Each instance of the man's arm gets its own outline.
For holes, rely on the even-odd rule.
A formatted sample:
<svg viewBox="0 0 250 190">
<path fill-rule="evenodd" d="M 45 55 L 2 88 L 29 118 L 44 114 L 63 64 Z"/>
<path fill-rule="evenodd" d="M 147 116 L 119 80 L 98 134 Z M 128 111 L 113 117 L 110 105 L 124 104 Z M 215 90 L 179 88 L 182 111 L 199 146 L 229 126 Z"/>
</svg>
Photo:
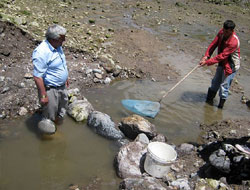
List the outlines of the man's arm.
<svg viewBox="0 0 250 190">
<path fill-rule="evenodd" d="M 206 61 L 207 66 L 208 65 L 212 65 L 216 63 L 218 63 L 227 59 L 230 55 L 231 54 L 238 48 L 237 44 L 229 44 L 221 53 L 214 57 Z"/>
<path fill-rule="evenodd" d="M 206 65 L 206 61 L 211 57 L 214 51 L 217 47 L 219 42 L 219 37 L 221 34 L 222 30 L 221 29 L 214 39 L 210 44 L 207 49 L 204 56 L 202 58 L 199 64 L 202 66 Z"/>
<path fill-rule="evenodd" d="M 217 47 L 219 42 L 219 34 L 217 34 L 213 41 L 211 43 L 208 47 L 205 54 L 206 57 L 209 58 L 211 57 L 214 51 Z"/>
<path fill-rule="evenodd" d="M 48 99 L 44 83 L 43 79 L 40 77 L 33 76 L 35 82 L 38 90 L 39 92 L 40 102 L 42 105 L 47 104 L 49 100 Z"/>
</svg>

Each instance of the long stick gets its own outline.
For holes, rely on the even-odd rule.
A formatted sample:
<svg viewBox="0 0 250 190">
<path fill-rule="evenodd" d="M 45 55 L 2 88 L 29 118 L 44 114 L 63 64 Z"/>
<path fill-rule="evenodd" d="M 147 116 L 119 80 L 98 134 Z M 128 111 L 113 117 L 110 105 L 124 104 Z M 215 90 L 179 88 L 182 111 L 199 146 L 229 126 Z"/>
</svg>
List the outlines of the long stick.
<svg viewBox="0 0 250 190">
<path fill-rule="evenodd" d="M 159 104 L 161 102 L 163 98 L 164 98 L 172 91 L 182 82 L 195 70 L 201 65 L 198 65 L 195 67 L 188 73 L 176 84 L 168 91 L 165 93 L 159 101 Z"/>
</svg>

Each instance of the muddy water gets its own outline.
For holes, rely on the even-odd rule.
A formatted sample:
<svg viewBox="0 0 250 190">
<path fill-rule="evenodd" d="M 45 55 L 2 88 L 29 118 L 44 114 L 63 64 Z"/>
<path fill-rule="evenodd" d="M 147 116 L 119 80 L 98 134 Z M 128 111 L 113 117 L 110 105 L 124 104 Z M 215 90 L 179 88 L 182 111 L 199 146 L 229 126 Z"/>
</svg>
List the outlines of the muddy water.
<svg viewBox="0 0 250 190">
<path fill-rule="evenodd" d="M 211 74 L 209 69 L 205 67 L 203 68 L 198 68 L 192 73 L 170 93 L 161 101 L 161 109 L 155 119 L 146 118 L 156 126 L 158 131 L 166 135 L 170 141 L 179 144 L 183 142 L 195 142 L 199 133 L 199 124 L 204 123 L 208 124 L 217 120 L 242 118 L 248 118 L 250 111 L 245 104 L 240 103 L 242 94 L 232 93 L 225 105 L 225 109 L 221 110 L 216 107 L 218 105 L 219 97 L 217 96 L 213 106 L 208 105 L 205 103 L 206 93 L 211 81 Z M 129 116 L 132 112 L 128 111 L 121 105 L 120 100 L 123 99 L 135 99 L 142 100 L 159 101 L 164 94 L 175 85 L 179 81 L 169 79 L 171 80 L 164 82 L 155 82 L 148 80 L 139 80 L 118 82 L 106 87 L 95 89 L 86 90 L 86 96 L 90 102 L 94 102 L 95 108 L 110 115 L 114 121 L 119 122 L 121 117 Z M 164 59 L 168 60 L 168 62 L 176 63 L 175 68 L 180 74 L 179 80 L 195 67 L 199 60 L 191 56 L 184 53 L 178 52 L 178 57 L 174 52 L 169 56 L 162 58 L 164 63 Z M 249 83 L 249 78 L 242 76 L 245 72 L 243 68 L 239 76 L 239 82 L 247 79 Z M 245 92 L 249 92 L 249 87 L 246 86 Z"/>
<path fill-rule="evenodd" d="M 67 116 L 63 125 L 59 127 L 56 135 L 49 138 L 43 138 L 38 134 L 36 129 L 37 115 L 26 118 L 6 123 L 1 123 L 2 128 L 0 146 L 0 189 L 10 190 L 15 189 L 25 190 L 28 189 L 52 189 L 56 190 L 67 189 L 69 184 L 77 184 L 85 186 L 96 182 L 97 189 L 110 190 L 116 190 L 120 181 L 116 175 L 113 166 L 114 157 L 118 149 L 115 142 L 102 138 L 89 129 L 85 123 L 77 123 Z M 161 110 L 155 119 L 149 119 L 156 127 L 158 132 L 165 134 L 171 142 L 178 144 L 185 142 L 195 142 L 199 133 L 199 123 L 210 123 L 217 120 L 232 118 L 248 118 L 250 111 L 245 105 L 240 103 L 241 94 L 234 93 L 230 95 L 224 110 L 218 110 L 216 106 L 218 103 L 218 96 L 215 102 L 215 106 L 210 106 L 204 103 L 207 89 L 211 79 L 210 71 L 206 68 L 198 68 L 184 81 L 171 92 L 161 103 Z M 120 101 L 123 99 L 135 99 L 157 101 L 173 86 L 176 84 L 176 80 L 171 80 L 164 82 L 155 82 L 148 80 L 133 80 L 116 82 L 110 85 L 86 90 L 84 94 L 97 110 L 106 113 L 111 116 L 116 123 L 120 122 L 121 118 L 133 114 L 122 107 Z M 178 56 L 174 52 L 169 56 L 162 56 L 162 63 L 168 60 L 176 69 L 180 74 L 179 80 L 189 71 L 196 66 L 197 59 L 184 53 L 178 52 Z M 246 94 L 250 93 L 249 84 L 249 66 L 243 65 L 239 73 L 238 78 L 239 82 L 244 86 Z"/>
<path fill-rule="evenodd" d="M 102 179 L 96 183 L 99 189 L 108 190 L 117 189 L 120 181 L 116 176 L 113 166 L 114 157 L 118 149 L 115 142 L 107 140 L 99 136 L 89 129 L 85 123 L 76 123 L 71 118 L 66 117 L 64 124 L 58 128 L 57 134 L 49 138 L 42 138 L 37 134 L 36 127 L 37 116 L 35 115 L 28 118 L 4 124 L 7 132 L 3 132 L 8 138 L 1 138 L 0 149 L 0 159 L 1 163 L 0 172 L 0 189 L 10 190 L 11 189 L 53 189 L 58 190 L 67 188 L 69 184 L 74 184 L 87 185 L 97 178 Z M 214 121 L 229 118 L 245 118 L 249 117 L 250 110 L 245 105 L 240 103 L 240 94 L 233 93 L 226 104 L 224 110 L 218 110 L 216 106 L 210 106 L 204 103 L 206 93 L 211 77 L 209 71 L 205 68 L 197 68 L 185 81 L 175 88 L 161 103 L 161 110 L 155 119 L 149 119 L 149 121 L 156 125 L 157 130 L 167 136 L 169 141 L 179 144 L 183 142 L 195 142 L 199 133 L 199 123 L 210 123 Z M 176 84 L 176 80 L 171 80 L 164 82 L 155 82 L 148 80 L 142 80 L 120 81 L 104 87 L 86 90 L 85 95 L 97 110 L 109 114 L 117 124 L 122 117 L 129 116 L 131 113 L 121 106 L 120 99 L 142 99 L 154 101 L 158 101 L 164 93 Z M 182 78 L 189 70 L 195 67 L 198 60 L 190 56 L 178 52 L 178 56 L 164 57 L 161 59 L 167 59 L 173 62 L 180 62 L 184 60 L 191 64 L 175 65 Z M 247 84 L 248 74 L 245 70 L 250 68 L 242 69 L 239 81 Z M 246 85 L 246 92 L 250 91 Z"/>
<path fill-rule="evenodd" d="M 119 182 L 113 169 L 113 158 L 118 148 L 112 142 L 96 135 L 84 124 L 75 123 L 71 119 L 67 117 L 63 125 L 59 127 L 57 133 L 52 136 L 42 136 L 37 133 L 36 126 L 36 122 L 38 117 L 35 115 L 26 119 L 8 123 L 8 131 L 7 138 L 2 138 L 0 144 L 0 189 L 10 190 L 13 189 L 38 189 L 42 190 L 47 189 L 58 189 L 56 190 L 66 189 L 71 184 L 87 185 L 97 180 L 98 189 L 117 189 L 118 183 Z M 102 181 L 98 181 L 99 177 Z"/>
<path fill-rule="evenodd" d="M 57 133 L 53 136 L 49 137 L 42 137 L 37 133 L 36 124 L 39 116 L 35 115 L 17 121 L 5 123 L 1 123 L 3 129 L 1 134 L 7 138 L 1 138 L 0 147 L 0 159 L 1 163 L 0 172 L 0 189 L 10 190 L 13 189 L 53 189 L 57 190 L 66 189 L 69 184 L 79 184 L 83 186 L 93 183 L 97 179 L 101 179 L 97 184 L 98 189 L 109 190 L 116 190 L 120 181 L 116 175 L 113 166 L 113 161 L 118 148 L 114 142 L 101 137 L 96 134 L 87 127 L 86 123 L 77 123 L 67 116 L 62 126 L 59 126 Z M 245 105 L 240 103 L 240 94 L 232 94 L 229 98 L 224 110 L 219 110 L 214 106 L 210 106 L 204 103 L 207 88 L 211 77 L 205 68 L 198 68 L 182 83 L 161 102 L 161 110 L 155 119 L 149 119 L 149 121 L 156 125 L 157 130 L 167 136 L 169 141 L 179 144 L 183 142 L 195 142 L 199 133 L 199 122 L 210 123 L 214 121 L 229 118 L 245 118 L 249 117 L 250 110 Z M 158 82 L 154 82 L 147 80 L 135 80 L 133 81 L 120 81 L 104 87 L 86 90 L 85 95 L 94 106 L 96 110 L 109 114 L 115 122 L 119 122 L 121 118 L 132 114 L 121 106 L 120 99 L 142 99 L 158 101 L 162 95 L 176 83 L 176 81 Z M 194 64 L 176 66 L 182 77 L 187 73 L 185 72 L 197 66 L 193 63 L 198 62 L 193 57 L 179 54 L 180 55 L 162 58 L 178 62 L 183 59 Z"/>
</svg>

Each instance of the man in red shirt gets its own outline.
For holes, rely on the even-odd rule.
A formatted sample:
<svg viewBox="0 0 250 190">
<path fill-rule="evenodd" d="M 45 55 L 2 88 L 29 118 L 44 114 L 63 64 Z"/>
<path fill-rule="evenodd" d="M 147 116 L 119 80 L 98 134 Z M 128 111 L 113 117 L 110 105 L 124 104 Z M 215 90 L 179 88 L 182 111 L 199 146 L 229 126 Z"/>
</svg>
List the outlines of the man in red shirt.
<svg viewBox="0 0 250 190">
<path fill-rule="evenodd" d="M 204 57 L 201 59 L 200 64 L 202 66 L 206 65 L 209 66 L 218 63 L 218 66 L 214 78 L 212 79 L 211 86 L 208 90 L 206 102 L 212 104 L 218 90 L 219 90 L 220 101 L 218 107 L 218 108 L 222 109 L 226 100 L 228 97 L 229 89 L 231 85 L 233 79 L 236 73 L 240 66 L 240 42 L 237 36 L 234 31 L 235 24 L 232 20 L 228 20 L 224 22 L 223 27 L 219 32 L 207 49 Z M 218 49 L 218 53 L 215 57 L 211 57 L 213 53 L 216 48 Z"/>
</svg>

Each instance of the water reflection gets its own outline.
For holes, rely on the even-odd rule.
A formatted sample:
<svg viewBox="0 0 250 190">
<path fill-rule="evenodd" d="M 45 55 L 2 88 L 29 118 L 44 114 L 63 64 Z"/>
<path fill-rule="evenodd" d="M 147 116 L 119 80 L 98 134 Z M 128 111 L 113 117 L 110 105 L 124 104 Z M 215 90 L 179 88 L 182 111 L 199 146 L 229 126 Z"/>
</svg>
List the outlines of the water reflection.
<svg viewBox="0 0 250 190">
<path fill-rule="evenodd" d="M 40 122 L 42 118 L 40 114 L 36 113 L 32 115 L 25 120 L 25 124 L 27 125 L 25 125 L 30 132 L 34 133 L 37 137 L 37 138 L 41 138 L 41 134 L 39 130 L 38 131 L 38 126 L 39 120 Z"/>
<path fill-rule="evenodd" d="M 204 102 L 206 98 L 206 94 L 202 92 L 186 91 L 183 93 L 182 94 L 180 98 L 181 101 L 195 103 L 199 103 Z"/>
<path fill-rule="evenodd" d="M 223 119 L 223 111 L 222 109 L 218 109 L 218 108 L 212 105 L 210 105 L 206 103 L 205 102 L 204 107 L 203 114 L 204 112 L 203 121 L 205 124 L 209 124 L 213 122 L 214 121 L 219 121 Z"/>
<path fill-rule="evenodd" d="M 64 134 L 60 132 L 58 132 L 52 137 L 51 135 L 46 138 L 45 136 L 42 137 L 43 141 L 40 142 L 38 147 L 39 151 L 40 165 L 39 163 L 40 168 L 41 182 L 41 189 L 62 189 L 64 188 L 61 182 L 63 181 L 67 181 L 68 175 L 69 177 L 72 173 L 71 168 L 68 161 L 68 156 L 70 156 L 66 154 L 67 144 Z M 50 139 L 50 141 L 47 140 Z"/>
<path fill-rule="evenodd" d="M 12 130 L 18 132 L 18 136 L 14 138 L 10 136 L 3 139 L 0 144 L 0 161 L 1 166 L 0 175 L 0 189 L 10 190 L 15 189 L 25 190 L 28 189 L 53 189 L 57 190 L 66 189 L 71 184 L 78 184 L 86 187 L 93 179 L 100 179 L 96 185 L 99 189 L 110 190 L 117 189 L 120 179 L 117 178 L 113 166 L 113 159 L 118 149 L 113 142 L 96 134 L 86 126 L 86 123 L 77 123 L 67 116 L 64 122 L 58 129 L 54 135 L 44 136 L 38 131 L 37 124 L 40 119 L 39 114 L 35 114 L 25 119 L 14 121 L 8 123 L 9 134 L 12 134 Z"/>
</svg>

